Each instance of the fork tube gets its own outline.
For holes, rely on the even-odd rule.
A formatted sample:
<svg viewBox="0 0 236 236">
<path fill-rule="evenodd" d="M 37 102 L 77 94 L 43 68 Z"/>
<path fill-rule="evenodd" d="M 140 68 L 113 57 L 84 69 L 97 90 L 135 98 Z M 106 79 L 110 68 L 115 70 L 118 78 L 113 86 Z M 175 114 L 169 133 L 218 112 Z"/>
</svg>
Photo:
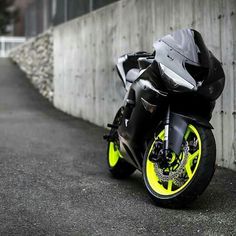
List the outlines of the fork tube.
<svg viewBox="0 0 236 236">
<path fill-rule="evenodd" d="M 170 104 L 168 107 L 166 118 L 165 124 L 164 139 L 164 151 L 165 155 L 167 154 L 169 147 L 169 129 L 170 113 Z"/>
</svg>

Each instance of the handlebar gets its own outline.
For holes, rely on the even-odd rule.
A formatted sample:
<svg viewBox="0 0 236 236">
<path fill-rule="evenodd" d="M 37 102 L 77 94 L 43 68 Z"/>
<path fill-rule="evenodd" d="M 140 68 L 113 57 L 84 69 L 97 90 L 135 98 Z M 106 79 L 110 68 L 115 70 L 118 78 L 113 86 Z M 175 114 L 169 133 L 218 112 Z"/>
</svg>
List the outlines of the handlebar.
<svg viewBox="0 0 236 236">
<path fill-rule="evenodd" d="M 155 52 L 151 53 L 143 52 L 138 52 L 131 54 L 127 54 L 127 57 L 130 58 L 138 58 L 143 57 L 150 58 L 150 59 L 155 57 Z"/>
</svg>

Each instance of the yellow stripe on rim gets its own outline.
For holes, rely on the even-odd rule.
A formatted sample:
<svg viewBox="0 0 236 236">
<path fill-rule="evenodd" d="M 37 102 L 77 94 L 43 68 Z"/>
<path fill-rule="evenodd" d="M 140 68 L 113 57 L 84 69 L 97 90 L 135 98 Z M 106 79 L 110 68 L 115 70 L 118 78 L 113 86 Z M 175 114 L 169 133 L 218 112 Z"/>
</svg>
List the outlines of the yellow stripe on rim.
<svg viewBox="0 0 236 236">
<path fill-rule="evenodd" d="M 172 179 L 168 181 L 167 186 L 168 187 L 164 187 L 162 183 L 159 180 L 155 170 L 155 164 L 149 160 L 150 153 L 151 153 L 155 143 L 158 138 L 162 140 L 163 142 L 164 138 L 164 130 L 161 131 L 158 136 L 154 141 L 149 151 L 146 163 L 146 172 L 147 180 L 149 184 L 153 191 L 154 191 L 158 194 L 168 196 L 166 195 L 171 195 L 175 194 L 185 188 L 187 185 L 192 179 L 195 174 L 200 162 L 201 156 L 201 141 L 200 136 L 196 128 L 192 125 L 188 125 L 188 127 L 184 137 L 187 141 L 190 133 L 193 133 L 196 137 L 198 141 L 198 150 L 195 152 L 191 154 L 189 153 L 187 162 L 185 166 L 185 170 L 187 174 L 188 178 L 188 180 L 181 186 L 177 189 L 176 190 L 172 190 L 173 185 L 173 181 Z M 193 166 L 193 160 L 197 157 L 198 157 L 196 165 L 193 170 L 191 170 L 192 164 Z"/>
<path fill-rule="evenodd" d="M 120 154 L 119 150 L 117 149 L 115 149 L 115 145 L 114 142 L 110 142 L 109 145 L 109 156 L 108 158 L 110 167 L 114 167 L 117 163 L 120 157 L 121 157 Z"/>
</svg>

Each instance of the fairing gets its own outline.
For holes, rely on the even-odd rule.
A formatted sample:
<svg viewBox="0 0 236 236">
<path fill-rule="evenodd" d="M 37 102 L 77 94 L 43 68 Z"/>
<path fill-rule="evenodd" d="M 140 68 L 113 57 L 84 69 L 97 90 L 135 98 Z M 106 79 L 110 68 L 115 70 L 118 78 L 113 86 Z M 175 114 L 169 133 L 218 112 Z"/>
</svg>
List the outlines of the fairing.
<svg viewBox="0 0 236 236">
<path fill-rule="evenodd" d="M 190 90 L 197 90 L 197 82 L 193 77 L 188 71 L 185 66 L 186 63 L 192 64 L 196 66 L 200 67 L 201 59 L 199 55 L 202 53 L 207 56 L 207 50 L 205 46 L 204 48 L 204 43 L 200 36 L 192 30 L 188 29 L 184 29 L 172 33 L 172 34 L 167 35 L 162 38 L 154 43 L 154 47 L 156 52 L 155 60 L 159 63 L 161 72 L 163 66 L 169 71 L 175 73 L 178 80 L 172 81 L 172 77 L 171 77 L 166 74 L 165 82 L 170 89 L 177 92 L 182 92 Z M 165 75 L 163 70 L 163 72 L 163 78 Z M 183 84 L 186 83 L 186 86 Z"/>
<path fill-rule="evenodd" d="M 197 91 L 209 100 L 214 100 L 218 98 L 223 91 L 225 78 L 221 64 L 207 48 L 200 34 L 196 31 L 192 29 L 182 29 L 165 36 L 153 44 L 156 52 L 155 59 L 158 63 L 162 78 L 170 92 L 184 92 Z"/>
</svg>

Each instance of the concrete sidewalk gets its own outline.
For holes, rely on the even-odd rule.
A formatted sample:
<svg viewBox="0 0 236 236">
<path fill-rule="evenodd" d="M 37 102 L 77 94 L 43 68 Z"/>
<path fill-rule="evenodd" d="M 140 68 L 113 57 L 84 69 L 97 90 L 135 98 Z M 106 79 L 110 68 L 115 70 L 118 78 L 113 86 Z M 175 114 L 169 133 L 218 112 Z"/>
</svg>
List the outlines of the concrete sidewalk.
<svg viewBox="0 0 236 236">
<path fill-rule="evenodd" d="M 179 210 L 173 210 L 156 207 L 149 198 L 144 187 L 140 173 L 135 173 L 131 178 L 121 181 L 112 178 L 107 171 L 105 158 L 106 146 L 102 139 L 104 130 L 84 121 L 69 116 L 55 109 L 45 99 L 41 97 L 15 65 L 4 59 L 0 59 L 0 187 L 0 235 L 236 235 L 236 172 L 220 168 L 216 172 L 210 185 L 205 192 L 189 209 Z"/>
</svg>

